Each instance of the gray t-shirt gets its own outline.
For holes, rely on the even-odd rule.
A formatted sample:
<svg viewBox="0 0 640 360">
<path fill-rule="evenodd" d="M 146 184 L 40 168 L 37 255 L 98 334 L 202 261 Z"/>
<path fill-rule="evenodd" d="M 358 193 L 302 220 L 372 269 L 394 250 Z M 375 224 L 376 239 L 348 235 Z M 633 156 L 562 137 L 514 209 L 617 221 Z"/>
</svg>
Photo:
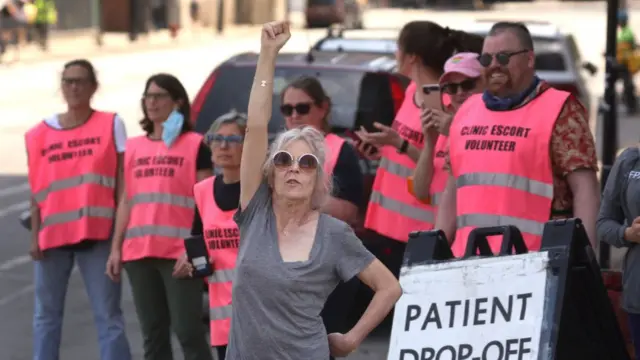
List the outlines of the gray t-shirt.
<svg viewBox="0 0 640 360">
<path fill-rule="evenodd" d="M 279 251 L 276 221 L 271 202 L 271 189 L 263 182 L 246 208 L 238 211 L 234 218 L 240 228 L 240 244 L 236 267 L 236 275 L 233 284 L 231 328 L 226 360 L 329 360 L 329 349 L 327 335 L 320 314 L 328 297 L 341 280 L 348 281 L 367 267 L 375 258 L 366 248 L 347 224 L 325 214 L 320 214 L 314 243 L 308 260 L 300 262 L 283 262 Z"/>
</svg>

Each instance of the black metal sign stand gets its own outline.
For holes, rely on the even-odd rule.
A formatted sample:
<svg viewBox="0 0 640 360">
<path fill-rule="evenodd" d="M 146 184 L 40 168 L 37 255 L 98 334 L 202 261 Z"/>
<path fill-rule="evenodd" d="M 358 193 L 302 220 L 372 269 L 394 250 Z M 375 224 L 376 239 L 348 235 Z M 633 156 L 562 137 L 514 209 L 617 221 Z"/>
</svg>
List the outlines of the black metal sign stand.
<svg viewBox="0 0 640 360">
<path fill-rule="evenodd" d="M 552 288 L 545 306 L 541 344 L 548 344 L 544 350 L 540 351 L 539 359 L 570 360 L 630 360 L 614 311 L 601 278 L 599 267 L 580 219 L 549 221 L 544 228 L 541 251 L 548 251 L 551 277 L 548 283 Z M 527 253 L 527 250 L 519 230 L 511 225 L 502 227 L 482 228 L 472 231 L 464 257 L 460 259 L 454 258 L 443 232 L 439 230 L 412 233 L 409 238 L 403 262 L 403 268 L 452 261 L 461 261 L 477 256 L 494 256 L 489 247 L 487 236 L 503 235 L 503 242 L 499 256 Z"/>
</svg>

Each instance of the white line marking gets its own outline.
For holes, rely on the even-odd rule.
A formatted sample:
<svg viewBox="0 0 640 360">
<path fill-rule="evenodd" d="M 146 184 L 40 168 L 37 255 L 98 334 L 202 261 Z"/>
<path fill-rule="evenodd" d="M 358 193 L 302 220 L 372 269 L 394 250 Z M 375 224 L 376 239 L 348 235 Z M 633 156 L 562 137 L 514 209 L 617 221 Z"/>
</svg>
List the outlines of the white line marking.
<svg viewBox="0 0 640 360">
<path fill-rule="evenodd" d="M 0 218 L 4 217 L 11 214 L 21 212 L 26 210 L 30 208 L 30 202 L 28 201 L 12 204 L 3 209 L 0 209 Z"/>
<path fill-rule="evenodd" d="M 35 289 L 35 285 L 30 284 L 15 291 L 3 297 L 0 297 L 0 308 L 12 302 L 25 295 L 32 293 Z M 70 277 L 71 276 L 75 275 L 78 271 L 77 265 L 73 267 Z"/>
<path fill-rule="evenodd" d="M 0 299 L 0 307 L 1 307 L 17 299 L 22 296 L 27 294 L 33 292 L 34 288 L 34 285 L 28 285 L 8 295 L 1 298 Z"/>
<path fill-rule="evenodd" d="M 22 193 L 29 190 L 30 188 L 29 184 L 28 183 L 24 183 L 16 186 L 7 187 L 3 189 L 0 189 L 0 197 L 2 197 L 17 194 Z"/>
<path fill-rule="evenodd" d="M 0 264 L 0 272 L 7 271 L 11 270 L 15 268 L 31 262 L 32 260 L 30 256 L 28 255 L 22 255 L 1 263 Z"/>
</svg>

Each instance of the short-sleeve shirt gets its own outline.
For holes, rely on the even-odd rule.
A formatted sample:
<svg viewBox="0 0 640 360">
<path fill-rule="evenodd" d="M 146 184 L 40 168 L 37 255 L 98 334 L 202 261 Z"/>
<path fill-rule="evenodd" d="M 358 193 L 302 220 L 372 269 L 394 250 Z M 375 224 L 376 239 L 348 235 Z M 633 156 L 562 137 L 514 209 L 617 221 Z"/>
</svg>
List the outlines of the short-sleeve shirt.
<svg viewBox="0 0 640 360">
<path fill-rule="evenodd" d="M 236 267 L 236 275 L 233 284 L 231 328 L 226 360 L 328 360 L 330 355 L 327 335 L 320 314 L 327 299 L 340 281 L 348 281 L 372 263 L 374 257 L 364 246 L 347 224 L 323 213 L 319 215 L 315 239 L 307 261 L 293 262 L 284 262 L 280 254 L 275 215 L 273 211 L 271 189 L 263 182 L 245 209 L 239 209 L 234 218 L 240 228 L 240 244 Z"/>
</svg>

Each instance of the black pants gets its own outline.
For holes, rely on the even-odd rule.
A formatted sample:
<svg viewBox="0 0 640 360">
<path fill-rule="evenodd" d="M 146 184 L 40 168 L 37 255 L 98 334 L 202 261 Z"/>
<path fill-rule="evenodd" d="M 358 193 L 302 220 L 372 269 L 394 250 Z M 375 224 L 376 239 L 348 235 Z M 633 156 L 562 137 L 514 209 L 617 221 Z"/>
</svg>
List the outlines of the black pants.
<svg viewBox="0 0 640 360">
<path fill-rule="evenodd" d="M 218 360 L 225 360 L 226 356 L 226 351 L 227 347 L 226 345 L 222 345 L 220 346 L 215 346 L 213 347 L 217 353 L 218 357 Z"/>
<path fill-rule="evenodd" d="M 172 275 L 175 260 L 149 258 L 124 263 L 130 282 L 137 314 L 143 336 L 144 360 L 173 360 L 171 341 L 171 329 L 173 329 L 181 345 L 185 360 L 212 360 L 212 356 L 202 321 L 202 279 L 175 279 Z"/>
<path fill-rule="evenodd" d="M 622 98 L 625 105 L 629 113 L 636 113 L 638 109 L 638 101 L 635 92 L 635 85 L 633 81 L 633 75 L 628 72 L 626 65 L 620 72 L 620 77 L 623 82 L 623 94 Z"/>
<path fill-rule="evenodd" d="M 33 30 L 32 34 L 34 34 L 37 42 L 41 49 L 45 51 L 48 50 L 48 42 L 49 28 L 49 24 L 45 23 L 35 23 L 33 26 Z"/>
</svg>

